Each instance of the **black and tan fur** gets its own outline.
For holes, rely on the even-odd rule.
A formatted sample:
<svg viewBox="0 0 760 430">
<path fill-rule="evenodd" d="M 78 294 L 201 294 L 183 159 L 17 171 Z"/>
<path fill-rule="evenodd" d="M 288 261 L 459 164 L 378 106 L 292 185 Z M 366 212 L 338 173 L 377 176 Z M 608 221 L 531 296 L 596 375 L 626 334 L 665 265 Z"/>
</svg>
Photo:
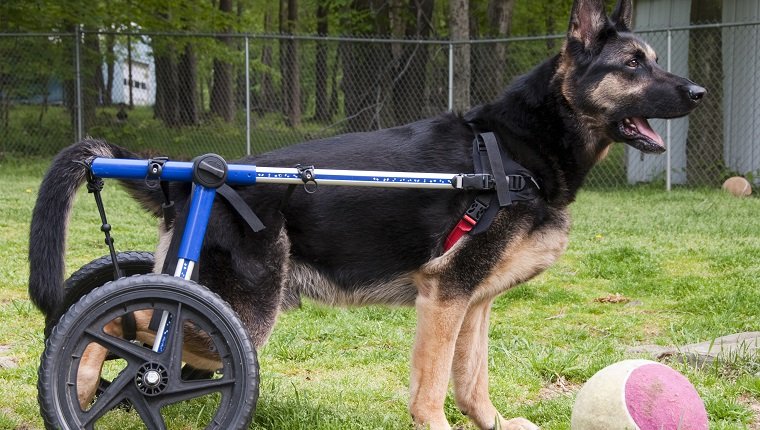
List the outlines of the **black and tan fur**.
<svg viewBox="0 0 760 430">
<path fill-rule="evenodd" d="M 645 118 L 672 118 L 689 114 L 706 91 L 687 79 L 667 73 L 657 65 L 654 51 L 631 32 L 631 0 L 620 0 L 610 19 L 605 15 L 602 0 L 575 0 L 567 37 L 561 52 L 511 84 L 499 99 L 460 115 L 449 113 L 396 128 L 316 140 L 241 161 L 258 165 L 286 167 L 301 163 L 324 168 L 435 172 L 472 172 L 473 128 L 494 132 L 503 146 L 516 161 L 534 173 L 542 185 L 540 198 L 514 204 L 501 210 L 487 232 L 464 238 L 446 252 L 442 251 L 445 238 L 474 197 L 469 192 L 322 187 L 314 195 L 297 190 L 286 209 L 278 210 L 285 188 L 266 184 L 239 190 L 268 228 L 253 234 L 224 203 L 215 204 L 200 262 L 200 282 L 221 295 L 236 309 L 257 347 L 264 344 L 271 332 L 279 311 L 303 296 L 332 305 L 347 306 L 373 304 L 416 306 L 418 321 L 411 363 L 409 410 L 415 423 L 434 429 L 449 429 L 443 407 L 450 379 L 457 405 L 479 428 L 533 429 L 538 427 L 521 418 L 505 420 L 489 400 L 487 349 L 490 305 L 499 294 L 541 273 L 561 255 L 566 246 L 569 227 L 568 208 L 593 165 L 603 158 L 612 142 L 623 142 L 647 153 L 664 152 L 662 140 L 648 125 Z M 32 222 L 30 253 L 30 294 L 35 303 L 54 321 L 62 303 L 63 253 L 66 224 L 73 196 L 85 177 L 81 167 L 71 161 L 95 157 L 135 157 L 130 152 L 103 142 L 87 139 L 63 151 L 54 162 L 41 187 Z M 158 217 L 162 198 L 160 192 L 147 189 L 142 183 L 125 183 L 130 192 Z M 181 213 L 188 199 L 188 184 L 174 184 L 172 190 Z M 161 266 L 172 231 L 163 231 L 156 257 Z M 213 369 L 213 362 L 198 354 L 193 365 Z M 138 318 L 138 336 L 148 336 L 146 316 Z M 97 371 L 102 355 L 93 354 L 91 366 Z M 81 402 L 88 403 L 92 390 L 82 389 Z M 83 386 L 96 384 L 95 376 L 81 381 Z"/>
</svg>

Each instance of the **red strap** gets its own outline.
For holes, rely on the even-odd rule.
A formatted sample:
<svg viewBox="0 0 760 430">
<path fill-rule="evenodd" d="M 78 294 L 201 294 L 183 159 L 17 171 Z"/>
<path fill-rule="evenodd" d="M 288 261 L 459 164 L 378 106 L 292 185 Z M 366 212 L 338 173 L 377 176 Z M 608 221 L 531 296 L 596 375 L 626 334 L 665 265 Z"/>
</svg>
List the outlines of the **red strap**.
<svg viewBox="0 0 760 430">
<path fill-rule="evenodd" d="M 462 218 L 454 228 L 448 235 L 444 245 L 444 252 L 448 251 L 452 247 L 461 239 L 461 237 L 472 229 L 476 223 L 474 219 L 469 216 L 465 214 Z"/>
</svg>

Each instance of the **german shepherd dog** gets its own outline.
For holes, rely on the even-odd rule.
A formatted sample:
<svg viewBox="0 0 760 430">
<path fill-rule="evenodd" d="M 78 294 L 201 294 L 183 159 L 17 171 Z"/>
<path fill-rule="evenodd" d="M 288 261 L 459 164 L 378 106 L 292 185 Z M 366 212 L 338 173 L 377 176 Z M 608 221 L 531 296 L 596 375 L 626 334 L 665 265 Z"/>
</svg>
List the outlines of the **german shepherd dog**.
<svg viewBox="0 0 760 430">
<path fill-rule="evenodd" d="M 445 240 L 478 192 L 325 187 L 312 194 L 296 190 L 286 207 L 279 206 L 285 191 L 282 185 L 258 185 L 237 190 L 267 227 L 255 234 L 225 205 L 215 203 L 200 259 L 199 282 L 220 295 L 238 313 L 256 347 L 261 347 L 270 335 L 279 312 L 301 296 L 338 306 L 375 304 L 415 306 L 417 323 L 411 361 L 409 411 L 416 426 L 434 429 L 449 429 L 443 406 L 451 378 L 456 405 L 480 428 L 537 429 L 536 425 L 523 418 L 504 419 L 489 400 L 487 350 L 490 307 L 496 296 L 544 271 L 566 248 L 570 224 L 568 210 L 590 169 L 605 156 L 612 142 L 622 142 L 645 153 L 664 153 L 664 141 L 650 126 L 647 119 L 684 117 L 698 105 L 706 90 L 685 78 L 668 73 L 658 66 L 654 50 L 631 32 L 632 1 L 620 0 L 608 18 L 602 0 L 575 0 L 566 38 L 561 52 L 514 81 L 497 101 L 474 108 L 464 114 L 448 113 L 395 128 L 315 140 L 238 161 L 262 166 L 289 167 L 303 162 L 320 168 L 425 172 L 473 172 L 473 130 L 494 132 L 502 149 L 537 178 L 538 197 L 501 208 L 486 231 L 465 236 L 449 249 L 444 249 Z M 98 157 L 139 158 L 125 149 L 89 138 L 60 152 L 43 180 L 32 218 L 30 248 L 30 297 L 54 324 L 63 302 L 63 255 L 68 216 L 76 190 L 85 181 L 85 169 L 76 162 Z M 142 183 L 123 181 L 129 192 L 157 217 L 161 212 L 162 194 Z M 161 270 L 173 232 L 173 225 L 161 225 L 155 270 Z M 79 381 L 80 402 L 87 405 L 95 391 L 98 378 Z M 173 183 L 172 192 L 178 208 L 186 207 L 190 185 Z M 191 358 L 191 364 L 202 369 L 216 369 L 210 356 Z M 146 334 L 149 316 L 137 316 L 137 339 Z"/>
</svg>

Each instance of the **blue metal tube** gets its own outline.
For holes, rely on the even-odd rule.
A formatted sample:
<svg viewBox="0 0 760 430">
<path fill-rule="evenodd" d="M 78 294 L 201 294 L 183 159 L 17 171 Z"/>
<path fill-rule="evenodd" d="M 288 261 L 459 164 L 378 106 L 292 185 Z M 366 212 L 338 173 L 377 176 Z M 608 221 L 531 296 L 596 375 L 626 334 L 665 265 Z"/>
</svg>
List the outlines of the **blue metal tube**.
<svg viewBox="0 0 760 430">
<path fill-rule="evenodd" d="M 145 179 L 147 175 L 149 166 L 149 160 L 121 159 L 114 159 L 97 157 L 93 160 L 91 168 L 94 175 L 101 178 L 110 178 L 138 180 Z M 162 168 L 161 180 L 168 181 L 192 182 L 193 162 L 167 161 Z M 256 165 L 249 165 L 235 164 L 229 166 L 227 183 L 231 185 L 253 185 L 256 181 Z"/>
<path fill-rule="evenodd" d="M 185 227 L 179 249 L 178 258 L 195 262 L 199 261 L 199 257 L 216 192 L 216 189 L 205 187 L 201 185 L 195 185 L 190 204 Z"/>
<path fill-rule="evenodd" d="M 91 166 L 92 173 L 97 177 L 106 178 L 129 179 L 133 180 L 146 178 L 148 172 L 149 160 L 119 159 L 102 158 L 98 157 L 93 160 Z M 164 166 L 161 179 L 169 181 L 192 181 L 192 163 L 188 162 L 167 161 Z"/>
</svg>

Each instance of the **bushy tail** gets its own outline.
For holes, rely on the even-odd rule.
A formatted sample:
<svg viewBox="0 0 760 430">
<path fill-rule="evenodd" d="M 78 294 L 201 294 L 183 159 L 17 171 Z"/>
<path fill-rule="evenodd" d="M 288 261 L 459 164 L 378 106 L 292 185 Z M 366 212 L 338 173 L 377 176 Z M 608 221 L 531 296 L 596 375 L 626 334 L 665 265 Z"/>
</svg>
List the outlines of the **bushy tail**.
<svg viewBox="0 0 760 430">
<path fill-rule="evenodd" d="M 50 317 L 56 313 L 63 302 L 64 296 L 63 285 L 65 272 L 64 259 L 65 245 L 70 215 L 77 189 L 86 181 L 87 168 L 79 162 L 87 162 L 96 157 L 115 158 L 139 158 L 136 154 L 130 152 L 123 148 L 98 140 L 86 139 L 61 151 L 54 159 L 41 184 L 31 221 L 29 248 L 30 275 L 29 280 L 29 294 L 32 301 L 46 316 Z M 128 191 L 146 207 L 155 206 L 158 213 L 162 200 L 160 192 L 149 189 L 144 183 L 124 181 Z"/>
</svg>

